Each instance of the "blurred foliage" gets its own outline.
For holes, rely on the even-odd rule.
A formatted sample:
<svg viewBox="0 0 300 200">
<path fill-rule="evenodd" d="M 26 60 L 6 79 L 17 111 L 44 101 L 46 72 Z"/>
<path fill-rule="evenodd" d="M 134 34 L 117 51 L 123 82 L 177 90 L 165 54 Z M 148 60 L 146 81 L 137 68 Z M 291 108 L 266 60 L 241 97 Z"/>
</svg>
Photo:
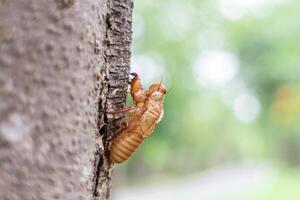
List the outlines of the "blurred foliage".
<svg viewBox="0 0 300 200">
<path fill-rule="evenodd" d="M 164 69 L 164 79 L 170 91 L 165 101 L 165 115 L 163 120 L 152 135 L 122 168 L 133 181 L 138 177 L 148 177 L 161 174 L 174 175 L 186 174 L 225 162 L 254 159 L 270 161 L 282 165 L 297 167 L 300 163 L 300 78 L 300 38 L 299 13 L 300 5 L 299 1 L 294 0 L 268 5 L 267 9 L 259 15 L 248 13 L 237 19 L 233 20 L 224 17 L 219 7 L 219 1 L 200 0 L 139 0 L 135 1 L 134 20 L 133 57 L 141 55 L 149 56 Z M 233 79 L 221 85 L 199 84 L 198 79 L 193 69 L 200 54 L 208 50 L 212 51 L 219 50 L 233 53 L 239 59 L 239 69 Z M 234 111 L 234 100 L 239 93 L 251 91 L 260 102 L 260 110 L 254 120 L 247 122 L 242 121 L 237 118 Z M 240 82 L 243 88 L 234 92 Z M 233 91 L 232 97 L 226 97 L 227 93 Z M 139 67 L 143 72 L 143 63 L 139 63 Z M 157 74 L 157 81 L 162 74 Z"/>
</svg>

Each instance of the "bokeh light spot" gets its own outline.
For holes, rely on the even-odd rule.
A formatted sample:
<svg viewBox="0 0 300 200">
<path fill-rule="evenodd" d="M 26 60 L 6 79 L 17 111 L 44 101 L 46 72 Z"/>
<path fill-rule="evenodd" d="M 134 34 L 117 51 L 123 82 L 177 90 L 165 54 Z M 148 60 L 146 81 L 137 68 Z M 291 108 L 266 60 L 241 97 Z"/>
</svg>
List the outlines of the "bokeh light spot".
<svg viewBox="0 0 300 200">
<path fill-rule="evenodd" d="M 234 101 L 233 107 L 236 118 L 243 122 L 251 122 L 256 119 L 256 118 L 260 111 L 260 103 L 257 97 L 254 95 L 250 93 L 245 93 L 236 97 Z"/>
<path fill-rule="evenodd" d="M 239 67 L 239 61 L 237 57 L 233 54 L 229 52 L 223 51 L 205 51 L 199 56 L 194 67 L 194 70 L 196 78 L 200 85 L 222 85 L 230 81 L 234 78 L 238 71 Z"/>
</svg>

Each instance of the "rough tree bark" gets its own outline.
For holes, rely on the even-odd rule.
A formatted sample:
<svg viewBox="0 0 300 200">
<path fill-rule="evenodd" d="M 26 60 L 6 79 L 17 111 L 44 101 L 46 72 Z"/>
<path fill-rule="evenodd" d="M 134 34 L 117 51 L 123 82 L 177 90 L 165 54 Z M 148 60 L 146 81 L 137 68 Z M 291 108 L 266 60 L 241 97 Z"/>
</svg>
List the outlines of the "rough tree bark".
<svg viewBox="0 0 300 200">
<path fill-rule="evenodd" d="M 118 109 L 124 106 L 126 100 L 130 58 L 132 0 L 37 0 L 0 0 L 0 199 L 38 199 L 96 199 L 103 200 L 109 198 L 111 173 L 112 169 L 107 160 L 108 153 L 107 148 L 109 140 L 118 128 L 120 118 L 107 118 L 106 109 Z"/>
</svg>

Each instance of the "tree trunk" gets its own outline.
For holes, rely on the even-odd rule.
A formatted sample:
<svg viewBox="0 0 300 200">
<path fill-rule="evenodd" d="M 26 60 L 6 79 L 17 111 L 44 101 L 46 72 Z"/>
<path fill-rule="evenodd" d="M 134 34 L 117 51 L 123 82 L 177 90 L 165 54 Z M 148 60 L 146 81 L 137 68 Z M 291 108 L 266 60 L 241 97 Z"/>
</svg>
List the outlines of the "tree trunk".
<svg viewBox="0 0 300 200">
<path fill-rule="evenodd" d="M 103 200 L 109 198 L 110 184 L 112 167 L 108 161 L 108 143 L 117 129 L 120 118 L 109 118 L 106 114 L 107 109 L 118 109 L 124 106 L 126 100 L 130 58 L 132 0 L 38 0 L 24 0 L 20 1 L 8 0 L 0 0 L 0 178 L 0 199 L 26 199 L 94 199 Z"/>
</svg>

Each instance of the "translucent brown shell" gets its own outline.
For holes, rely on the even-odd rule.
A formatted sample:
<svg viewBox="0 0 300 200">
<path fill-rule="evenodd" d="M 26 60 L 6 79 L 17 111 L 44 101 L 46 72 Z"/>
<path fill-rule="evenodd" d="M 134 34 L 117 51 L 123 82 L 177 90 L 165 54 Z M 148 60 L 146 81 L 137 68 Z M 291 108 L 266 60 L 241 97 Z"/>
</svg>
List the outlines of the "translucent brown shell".
<svg viewBox="0 0 300 200">
<path fill-rule="evenodd" d="M 157 124 L 161 119 L 163 114 L 163 103 L 166 92 L 165 86 L 161 83 L 154 83 L 150 86 L 148 91 L 144 91 L 141 85 L 141 83 L 138 75 L 134 73 L 133 75 L 134 77 L 131 81 L 131 94 L 134 103 L 134 107 L 125 109 L 118 111 L 108 112 L 111 114 L 122 112 L 127 112 L 128 116 L 123 122 L 124 126 L 116 135 L 113 139 L 110 148 L 110 159 L 111 163 L 121 163 L 127 160 L 136 150 L 143 141 L 152 133 L 155 128 Z"/>
</svg>

